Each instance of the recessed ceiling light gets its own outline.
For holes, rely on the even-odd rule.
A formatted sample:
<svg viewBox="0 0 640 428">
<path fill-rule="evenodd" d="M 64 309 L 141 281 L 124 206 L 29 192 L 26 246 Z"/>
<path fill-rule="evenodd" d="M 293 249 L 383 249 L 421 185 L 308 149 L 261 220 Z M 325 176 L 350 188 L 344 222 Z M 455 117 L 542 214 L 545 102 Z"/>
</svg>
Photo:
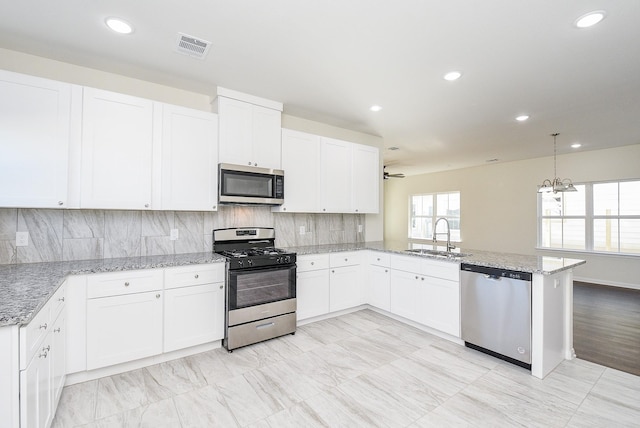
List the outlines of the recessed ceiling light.
<svg viewBox="0 0 640 428">
<path fill-rule="evenodd" d="M 390 147 L 386 150 L 395 151 L 399 150 L 399 147 L 393 146 L 391 147 Z"/>
<path fill-rule="evenodd" d="M 579 17 L 575 22 L 575 26 L 579 28 L 587 28 L 593 26 L 602 21 L 605 17 L 605 12 L 601 10 L 596 10 L 598 11 L 593 11 Z"/>
<path fill-rule="evenodd" d="M 382 110 L 382 107 L 378 105 L 372 105 L 370 108 L 370 110 L 374 112 L 378 112 L 378 111 Z"/>
<path fill-rule="evenodd" d="M 462 76 L 462 73 L 458 71 L 453 71 L 446 73 L 443 77 L 445 80 L 450 81 L 454 81 L 458 79 Z"/>
<path fill-rule="evenodd" d="M 132 25 L 125 21 L 119 18 L 110 17 L 105 20 L 106 25 L 113 31 L 122 34 L 130 34 L 134 31 Z"/>
<path fill-rule="evenodd" d="M 516 119 L 517 121 L 521 122 L 525 121 L 529 119 L 529 116 L 527 115 L 519 115 L 521 116 L 517 116 Z"/>
<path fill-rule="evenodd" d="M 575 148 L 573 149 L 580 148 L 582 145 L 580 143 L 575 143 L 571 145 L 571 148 Z"/>
</svg>

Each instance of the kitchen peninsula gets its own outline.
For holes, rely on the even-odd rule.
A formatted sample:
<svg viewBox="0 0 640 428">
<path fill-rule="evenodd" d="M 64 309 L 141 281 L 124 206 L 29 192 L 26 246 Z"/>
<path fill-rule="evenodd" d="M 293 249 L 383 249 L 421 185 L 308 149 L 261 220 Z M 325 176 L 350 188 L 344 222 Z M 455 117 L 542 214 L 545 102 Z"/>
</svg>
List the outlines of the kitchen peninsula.
<svg viewBox="0 0 640 428">
<path fill-rule="evenodd" d="M 565 359 L 574 359 L 572 323 L 572 269 L 586 262 L 581 260 L 508 254 L 469 250 L 462 251 L 464 258 L 407 252 L 407 243 L 371 242 L 367 243 L 288 247 L 298 254 L 298 301 L 299 321 L 308 322 L 367 307 L 460 344 L 459 272 L 461 263 L 532 273 L 532 354 L 531 375 L 542 379 Z M 71 294 L 81 289 L 86 295 L 86 287 L 68 287 L 60 299 L 63 282 L 103 275 L 150 272 L 156 278 L 152 293 L 157 299 L 164 289 L 166 303 L 168 288 L 166 274 L 163 287 L 161 270 L 178 269 L 204 269 L 221 267 L 222 258 L 212 253 L 195 253 L 170 256 L 125 258 L 94 261 L 60 262 L 0 266 L 0 289 L 3 297 L 0 303 L 0 347 L 4 350 L 0 359 L 0 374 L 5 380 L 0 389 L 0 416 L 7 421 L 19 419 L 19 387 L 26 365 L 19 350 L 25 342 L 42 343 L 36 339 L 20 337 L 33 325 L 39 323 L 45 308 L 52 323 L 66 314 L 67 320 L 79 315 L 68 311 L 68 302 L 79 298 Z M 380 293 L 376 294 L 380 283 L 375 275 L 376 270 L 387 274 L 398 270 L 398 278 L 422 275 L 423 292 L 431 293 L 431 284 L 448 286 L 446 295 L 430 294 L 428 299 L 413 299 L 408 295 L 399 304 L 401 309 L 427 302 L 433 305 L 413 312 L 396 311 L 394 305 L 397 300 L 394 289 L 398 288 L 392 277 L 387 276 Z M 303 306 L 308 304 L 304 274 L 326 274 L 326 292 L 327 306 L 325 311 L 304 319 Z M 339 291 L 352 290 L 356 293 L 341 301 L 329 300 L 330 281 Z M 435 317 L 422 319 L 428 311 L 439 312 L 448 322 L 440 323 Z M 330 271 L 345 274 L 339 281 L 329 280 Z M 199 351 L 198 346 L 178 351 L 180 356 Z M 65 355 L 73 361 L 77 359 L 67 344 Z M 67 328 L 84 324 L 76 318 Z M 205 345 L 219 347 L 219 341 L 215 340 Z M 67 336 L 68 343 L 77 343 L 77 338 Z M 68 362 L 62 376 L 70 374 Z M 86 378 L 75 373 L 76 382 Z M 123 370 L 130 366 L 121 364 Z M 73 335 L 73 329 L 66 332 Z M 34 349 L 32 355 L 40 351 Z"/>
</svg>

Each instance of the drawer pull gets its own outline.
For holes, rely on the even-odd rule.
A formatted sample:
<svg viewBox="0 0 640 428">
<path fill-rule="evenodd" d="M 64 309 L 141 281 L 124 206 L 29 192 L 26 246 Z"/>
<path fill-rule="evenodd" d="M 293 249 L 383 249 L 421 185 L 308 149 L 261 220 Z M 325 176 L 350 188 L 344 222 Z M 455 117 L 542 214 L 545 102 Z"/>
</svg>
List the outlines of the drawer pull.
<svg viewBox="0 0 640 428">
<path fill-rule="evenodd" d="M 44 329 L 45 331 L 48 327 L 47 323 L 45 323 L 41 325 L 40 324 L 39 329 Z"/>
<path fill-rule="evenodd" d="M 58 299 L 58 301 L 63 302 L 65 301 L 65 297 L 62 297 Z"/>
<path fill-rule="evenodd" d="M 199 277 L 199 275 L 197 274 L 193 277 L 196 279 L 200 278 Z"/>
<path fill-rule="evenodd" d="M 263 324 L 256 326 L 256 329 L 261 329 L 271 327 L 275 325 L 275 323 L 273 322 L 268 322 L 270 323 Z"/>
<path fill-rule="evenodd" d="M 347 262 L 348 260 L 348 258 L 345 258 L 344 261 Z"/>
<path fill-rule="evenodd" d="M 50 345 L 46 345 L 48 346 L 42 348 L 42 351 L 45 352 L 49 352 L 50 350 Z"/>
<path fill-rule="evenodd" d="M 158 300 L 161 296 L 159 292 L 157 295 L 156 293 L 156 297 Z"/>
<path fill-rule="evenodd" d="M 127 287 L 131 284 L 129 282 L 125 282 L 124 285 L 126 287 Z"/>
<path fill-rule="evenodd" d="M 315 262 L 314 263 L 312 260 L 311 265 L 314 265 Z"/>
<path fill-rule="evenodd" d="M 223 289 L 223 285 L 221 285 L 220 284 L 219 289 Z"/>
<path fill-rule="evenodd" d="M 58 328 L 53 330 L 54 333 L 60 333 L 61 329 L 60 327 Z"/>
<path fill-rule="evenodd" d="M 49 352 L 45 351 L 37 356 L 40 358 L 47 358 L 48 353 Z"/>
</svg>

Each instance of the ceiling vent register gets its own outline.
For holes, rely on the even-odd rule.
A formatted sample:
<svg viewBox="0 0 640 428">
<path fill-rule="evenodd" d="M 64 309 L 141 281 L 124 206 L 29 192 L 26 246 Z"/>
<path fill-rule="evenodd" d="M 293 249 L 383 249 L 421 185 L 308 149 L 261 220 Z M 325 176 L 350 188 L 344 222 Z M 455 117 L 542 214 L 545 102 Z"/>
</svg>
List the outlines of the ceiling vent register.
<svg viewBox="0 0 640 428">
<path fill-rule="evenodd" d="M 177 44 L 176 48 L 177 52 L 181 53 L 200 59 L 204 59 L 208 52 L 211 44 L 211 42 L 201 39 L 182 33 L 178 33 Z"/>
</svg>

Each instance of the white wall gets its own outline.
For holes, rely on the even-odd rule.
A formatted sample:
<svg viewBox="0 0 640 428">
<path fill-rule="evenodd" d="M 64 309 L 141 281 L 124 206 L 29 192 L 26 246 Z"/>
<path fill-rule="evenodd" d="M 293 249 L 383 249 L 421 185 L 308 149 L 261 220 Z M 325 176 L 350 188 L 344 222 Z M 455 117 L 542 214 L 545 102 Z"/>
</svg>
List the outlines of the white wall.
<svg viewBox="0 0 640 428">
<path fill-rule="evenodd" d="M 560 252 L 536 251 L 537 227 L 537 186 L 546 178 L 553 178 L 553 158 L 549 157 L 422 175 L 385 181 L 385 209 L 384 240 L 406 240 L 408 233 L 409 195 L 414 194 L 450 191 L 461 191 L 461 223 L 463 248 L 524 254 L 539 254 L 560 255 L 587 260 L 587 264 L 577 268 L 574 275 L 577 280 L 636 288 L 640 288 L 640 257 L 599 255 L 564 251 Z M 558 156 L 558 175 L 562 178 L 568 177 L 577 182 L 640 178 L 640 144 L 613 149 L 579 152 Z"/>
<path fill-rule="evenodd" d="M 38 76 L 55 80 L 137 96 L 206 111 L 212 111 L 211 103 L 215 96 L 215 92 L 208 94 L 196 93 L 137 79 L 40 57 L 0 48 L 0 69 Z M 286 114 L 286 104 L 282 120 L 283 127 L 349 141 L 379 147 L 382 151 L 383 145 L 382 138 L 292 116 Z M 380 188 L 380 215 L 366 215 L 366 232 L 368 241 L 381 240 L 383 235 L 383 216 L 382 212 L 383 196 L 381 183 Z"/>
</svg>

